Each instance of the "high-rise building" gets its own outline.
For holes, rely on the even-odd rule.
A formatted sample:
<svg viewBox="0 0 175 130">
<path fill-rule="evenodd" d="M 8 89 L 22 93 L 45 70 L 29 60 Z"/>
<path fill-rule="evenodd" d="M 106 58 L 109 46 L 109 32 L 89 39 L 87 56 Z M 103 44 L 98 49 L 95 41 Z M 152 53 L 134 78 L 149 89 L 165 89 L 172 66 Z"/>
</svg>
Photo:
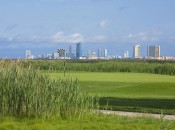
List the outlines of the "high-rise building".
<svg viewBox="0 0 175 130">
<path fill-rule="evenodd" d="M 104 49 L 104 57 L 107 58 L 108 57 L 107 50 L 108 49 Z"/>
<path fill-rule="evenodd" d="M 160 57 L 160 46 L 148 46 L 147 49 L 147 57 L 150 58 L 155 58 L 155 59 L 159 57 Z"/>
<path fill-rule="evenodd" d="M 72 45 L 70 43 L 69 48 L 69 52 L 71 55 L 72 51 Z"/>
<path fill-rule="evenodd" d="M 100 47 L 98 50 L 98 57 L 102 57 L 102 49 Z"/>
<path fill-rule="evenodd" d="M 69 48 L 69 54 L 68 52 L 67 57 L 71 59 L 75 59 L 75 53 L 73 53 L 72 49 L 72 45 L 70 43 Z"/>
<path fill-rule="evenodd" d="M 31 55 L 31 50 L 26 50 L 26 59 L 30 59 Z"/>
<path fill-rule="evenodd" d="M 133 48 L 133 58 L 140 58 L 140 45 L 135 45 Z"/>
<path fill-rule="evenodd" d="M 78 58 L 82 57 L 82 43 L 77 43 L 76 46 L 76 58 Z"/>
<path fill-rule="evenodd" d="M 130 52 L 126 51 L 124 53 L 124 58 L 129 58 L 129 53 Z"/>
</svg>

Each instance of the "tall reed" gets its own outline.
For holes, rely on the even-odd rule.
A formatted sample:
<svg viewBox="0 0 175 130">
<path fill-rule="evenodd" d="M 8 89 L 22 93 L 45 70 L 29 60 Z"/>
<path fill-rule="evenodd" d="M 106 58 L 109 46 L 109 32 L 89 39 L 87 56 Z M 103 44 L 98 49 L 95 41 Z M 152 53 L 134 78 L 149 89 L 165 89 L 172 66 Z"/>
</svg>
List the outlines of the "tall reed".
<svg viewBox="0 0 175 130">
<path fill-rule="evenodd" d="M 134 60 L 114 60 L 110 61 L 92 60 L 66 60 L 66 71 L 79 71 L 98 72 L 125 72 L 144 73 L 162 74 L 165 75 L 175 75 L 175 62 L 173 61 L 151 61 L 145 60 L 147 61 L 141 60 L 140 61 Z M 23 65 L 26 66 L 29 64 L 32 64 L 36 70 L 39 66 L 42 70 L 53 70 L 62 71 L 64 70 L 64 66 L 63 61 L 53 60 L 25 60 L 27 61 L 23 61 Z"/>
<path fill-rule="evenodd" d="M 3 115 L 19 116 L 26 117 L 47 117 L 58 116 L 67 118 L 74 116 L 80 116 L 83 112 L 88 112 L 95 109 L 97 105 L 93 100 L 97 98 L 87 96 L 87 95 L 80 93 L 79 88 L 78 80 L 73 81 L 72 79 L 64 79 L 52 80 L 46 75 L 40 74 L 39 70 L 33 69 L 31 65 L 24 68 L 21 61 L 8 61 L 2 60 L 0 63 L 0 114 Z"/>
</svg>

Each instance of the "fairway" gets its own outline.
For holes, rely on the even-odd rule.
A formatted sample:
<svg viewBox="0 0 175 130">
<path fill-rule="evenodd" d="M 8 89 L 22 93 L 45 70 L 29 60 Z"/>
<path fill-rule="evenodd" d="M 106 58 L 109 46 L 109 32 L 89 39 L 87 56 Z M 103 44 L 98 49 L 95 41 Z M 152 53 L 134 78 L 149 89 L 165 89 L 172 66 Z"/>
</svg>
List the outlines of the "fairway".
<svg viewBox="0 0 175 130">
<path fill-rule="evenodd" d="M 127 111 L 145 112 L 156 113 L 160 113 L 162 109 L 166 114 L 175 114 L 175 76 L 163 75 L 154 74 L 136 73 L 122 73 L 116 72 L 118 73 L 96 72 L 70 72 L 66 74 L 66 78 L 80 79 L 79 80 L 79 82 L 81 91 L 87 92 L 93 95 L 99 95 L 100 97 L 100 108 L 103 109 L 107 109 Z M 61 77 L 63 77 L 63 73 L 46 73 L 53 79 L 57 79 Z"/>
<path fill-rule="evenodd" d="M 77 73 L 73 72 L 71 73 L 67 73 L 66 76 L 68 78 L 70 77 L 74 79 L 76 78 L 79 79 L 80 83 L 80 89 L 83 91 L 87 91 L 92 94 L 98 94 L 103 97 L 108 97 L 129 98 L 151 98 L 166 99 L 170 99 L 175 98 L 175 78 L 174 76 L 162 75 L 152 74 L 132 73 L 117 73 L 89 72 L 79 72 Z M 56 79 L 60 77 L 63 77 L 63 73 L 50 73 L 48 74 L 52 77 L 50 78 Z"/>
<path fill-rule="evenodd" d="M 95 81 L 118 82 L 150 82 L 174 82 L 175 84 L 175 76 L 163 75 L 155 74 L 137 73 L 121 73 L 117 72 L 113 73 L 107 72 L 67 72 L 66 75 L 66 77 L 77 78 L 81 81 Z M 63 77 L 64 74 L 62 73 L 50 73 L 52 77 L 52 78 Z"/>
</svg>

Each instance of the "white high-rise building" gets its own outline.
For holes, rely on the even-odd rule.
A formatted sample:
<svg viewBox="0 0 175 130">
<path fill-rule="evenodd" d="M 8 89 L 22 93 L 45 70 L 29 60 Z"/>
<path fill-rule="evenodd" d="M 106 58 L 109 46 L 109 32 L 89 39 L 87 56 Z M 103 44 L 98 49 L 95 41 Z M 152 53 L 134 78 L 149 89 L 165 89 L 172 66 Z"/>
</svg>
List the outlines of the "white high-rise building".
<svg viewBox="0 0 175 130">
<path fill-rule="evenodd" d="M 32 54 L 31 55 L 31 50 L 26 50 L 26 59 L 30 59 Z"/>
<path fill-rule="evenodd" d="M 141 58 L 140 53 L 140 45 L 135 45 L 133 48 L 133 58 Z"/>
<path fill-rule="evenodd" d="M 124 56 L 124 58 L 129 58 L 129 52 L 127 51 L 125 51 Z"/>
</svg>

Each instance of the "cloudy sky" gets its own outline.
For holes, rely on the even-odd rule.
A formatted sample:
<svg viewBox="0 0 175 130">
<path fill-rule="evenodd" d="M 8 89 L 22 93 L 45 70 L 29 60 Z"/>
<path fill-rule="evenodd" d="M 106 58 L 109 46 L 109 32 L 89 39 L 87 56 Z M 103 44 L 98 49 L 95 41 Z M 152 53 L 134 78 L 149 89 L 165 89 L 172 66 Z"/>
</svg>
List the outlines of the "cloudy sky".
<svg viewBox="0 0 175 130">
<path fill-rule="evenodd" d="M 59 48 L 67 49 L 70 43 L 74 45 L 77 42 L 83 42 L 83 54 L 86 55 L 88 49 L 95 51 L 99 48 L 103 49 L 107 48 L 110 55 L 123 55 L 124 51 L 128 50 L 131 57 L 133 45 L 140 44 L 142 51 L 142 55 L 146 55 L 146 45 L 161 45 L 161 55 L 170 55 L 175 56 L 175 0 L 0 0 L 0 59 L 5 57 L 12 58 L 25 57 L 25 50 L 30 49 L 34 55 L 51 53 L 56 51 Z"/>
</svg>

